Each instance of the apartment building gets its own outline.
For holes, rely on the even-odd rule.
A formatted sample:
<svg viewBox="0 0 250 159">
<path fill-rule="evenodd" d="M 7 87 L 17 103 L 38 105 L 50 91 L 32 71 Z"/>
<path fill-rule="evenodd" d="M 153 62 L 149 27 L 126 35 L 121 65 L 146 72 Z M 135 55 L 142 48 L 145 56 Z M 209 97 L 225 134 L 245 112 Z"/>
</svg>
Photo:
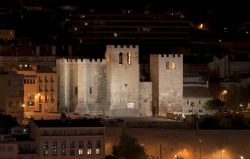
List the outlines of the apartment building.
<svg viewBox="0 0 250 159">
<path fill-rule="evenodd" d="M 23 84 L 24 86 L 24 105 L 25 117 L 34 117 L 38 115 L 40 115 L 44 113 L 53 113 L 57 112 L 57 90 L 56 77 L 56 73 L 52 68 L 48 67 L 41 67 L 33 65 L 19 65 L 19 67 L 15 70 L 19 74 L 23 74 L 24 76 Z"/>
<path fill-rule="evenodd" d="M 85 120 L 87 119 L 71 120 L 62 119 L 60 120 L 32 120 L 30 124 L 31 129 L 33 137 L 36 139 L 36 148 L 38 152 L 40 159 L 47 158 L 62 159 L 60 158 L 69 159 L 77 158 L 96 159 L 105 159 L 104 138 L 105 129 L 102 125 L 99 120 L 95 119 L 91 119 Z"/>
</svg>

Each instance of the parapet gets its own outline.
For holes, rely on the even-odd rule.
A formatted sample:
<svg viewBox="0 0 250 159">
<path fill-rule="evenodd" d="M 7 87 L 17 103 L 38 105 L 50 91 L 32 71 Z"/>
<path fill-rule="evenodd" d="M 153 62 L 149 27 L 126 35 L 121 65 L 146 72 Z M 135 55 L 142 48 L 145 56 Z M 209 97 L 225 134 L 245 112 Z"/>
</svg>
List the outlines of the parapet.
<svg viewBox="0 0 250 159">
<path fill-rule="evenodd" d="M 90 59 L 76 58 L 61 58 L 56 60 L 58 61 L 56 62 L 67 63 L 71 64 L 76 63 L 90 64 L 94 63 L 92 64 L 105 64 L 105 59 L 97 59 L 99 58 L 94 59 Z"/>
<path fill-rule="evenodd" d="M 113 48 L 117 49 L 124 48 L 130 48 L 130 49 L 134 48 L 138 49 L 139 47 L 139 45 L 107 45 L 106 48 Z"/>
<path fill-rule="evenodd" d="M 177 58 L 179 57 L 183 58 L 183 54 L 161 54 L 158 56 L 163 57 Z"/>
</svg>

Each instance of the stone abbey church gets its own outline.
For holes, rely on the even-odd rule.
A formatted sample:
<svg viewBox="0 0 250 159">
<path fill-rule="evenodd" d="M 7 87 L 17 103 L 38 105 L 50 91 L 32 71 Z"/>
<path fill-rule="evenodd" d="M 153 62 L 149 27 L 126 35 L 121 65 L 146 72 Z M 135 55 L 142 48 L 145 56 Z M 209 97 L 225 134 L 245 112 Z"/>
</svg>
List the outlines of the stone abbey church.
<svg viewBox="0 0 250 159">
<path fill-rule="evenodd" d="M 139 46 L 135 45 L 123 45 L 106 45 L 105 59 L 98 59 L 94 60 L 75 58 L 61 58 L 56 60 L 58 79 L 59 89 L 58 87 L 59 111 L 76 112 L 82 114 L 118 116 L 164 116 L 169 112 L 182 112 L 183 108 L 183 55 L 169 54 L 150 55 L 150 70 L 151 82 L 140 82 L 139 59 Z"/>
</svg>

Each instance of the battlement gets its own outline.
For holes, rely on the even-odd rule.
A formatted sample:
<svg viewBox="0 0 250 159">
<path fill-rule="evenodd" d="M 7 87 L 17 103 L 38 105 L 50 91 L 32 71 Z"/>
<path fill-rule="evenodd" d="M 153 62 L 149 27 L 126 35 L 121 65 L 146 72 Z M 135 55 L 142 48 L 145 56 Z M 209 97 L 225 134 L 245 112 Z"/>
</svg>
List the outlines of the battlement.
<svg viewBox="0 0 250 159">
<path fill-rule="evenodd" d="M 160 58 L 158 59 L 163 58 L 183 58 L 183 54 L 151 54 L 150 57 L 156 58 Z"/>
<path fill-rule="evenodd" d="M 75 58 L 61 58 L 57 59 L 57 62 L 66 63 L 73 63 L 71 64 L 76 63 L 91 64 L 105 64 L 105 62 L 106 64 L 105 59 L 91 59 Z"/>
<path fill-rule="evenodd" d="M 183 58 L 183 54 L 160 54 L 157 56 L 164 57 L 177 58 L 181 58 L 179 57 Z"/>
<path fill-rule="evenodd" d="M 138 49 L 140 47 L 137 45 L 107 45 L 106 48 L 113 48 L 117 49 L 124 48 L 130 48 L 130 49 L 134 48 Z"/>
</svg>

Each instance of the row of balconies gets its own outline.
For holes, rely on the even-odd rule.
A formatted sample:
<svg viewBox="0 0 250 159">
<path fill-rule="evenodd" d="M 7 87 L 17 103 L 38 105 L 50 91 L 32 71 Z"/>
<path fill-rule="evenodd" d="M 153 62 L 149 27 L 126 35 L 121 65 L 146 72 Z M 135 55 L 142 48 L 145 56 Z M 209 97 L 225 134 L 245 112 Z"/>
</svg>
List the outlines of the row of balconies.
<svg viewBox="0 0 250 159">
<path fill-rule="evenodd" d="M 47 92 L 49 92 L 49 89 L 45 88 L 44 91 Z M 42 92 L 43 90 L 44 89 L 39 88 L 39 92 Z M 54 89 L 50 89 L 50 92 L 54 92 Z"/>
<path fill-rule="evenodd" d="M 45 83 L 48 83 L 50 81 L 47 79 L 45 79 Z M 42 83 L 44 81 L 40 79 L 39 78 L 39 83 Z M 50 83 L 54 83 L 54 80 L 52 79 L 51 78 Z"/>
</svg>

